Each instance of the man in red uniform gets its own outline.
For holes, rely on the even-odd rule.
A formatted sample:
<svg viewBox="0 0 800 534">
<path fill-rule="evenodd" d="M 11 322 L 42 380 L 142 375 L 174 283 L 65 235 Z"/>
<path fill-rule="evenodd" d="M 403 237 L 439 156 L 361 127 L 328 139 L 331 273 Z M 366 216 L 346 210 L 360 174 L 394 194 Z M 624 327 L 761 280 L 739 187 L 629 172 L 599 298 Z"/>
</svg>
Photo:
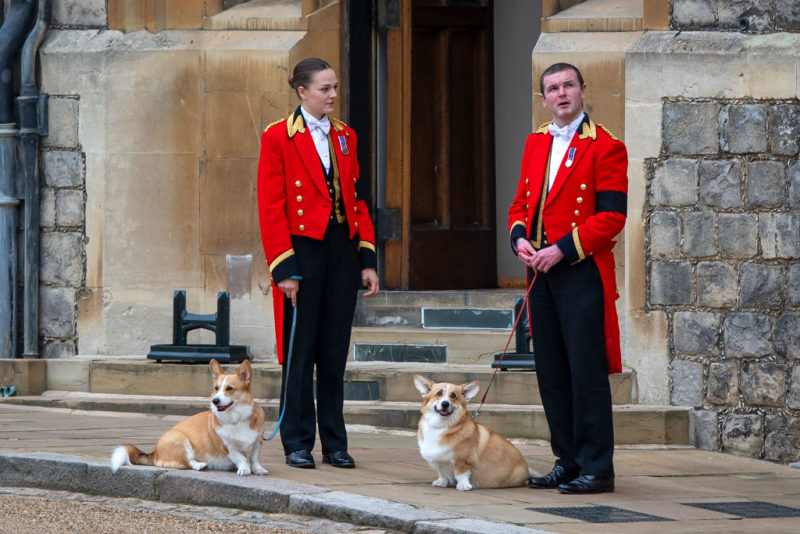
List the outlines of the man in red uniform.
<svg viewBox="0 0 800 534">
<path fill-rule="evenodd" d="M 627 154 L 624 144 L 599 124 L 594 123 L 583 111 L 586 86 L 577 67 L 561 62 L 547 68 L 539 78 L 543 104 L 552 114 L 552 122 L 541 125 L 526 141 L 517 193 L 509 211 L 509 227 L 512 249 L 527 267 L 528 279 L 536 276 L 528 301 L 538 381 L 551 436 L 551 446 L 557 462 L 548 475 L 530 479 L 529 486 L 536 488 L 555 488 L 564 493 L 594 493 L 614 491 L 612 406 L 608 375 L 621 371 L 618 321 L 614 302 L 617 298 L 612 240 L 623 228 L 626 218 L 627 188 Z"/>
</svg>

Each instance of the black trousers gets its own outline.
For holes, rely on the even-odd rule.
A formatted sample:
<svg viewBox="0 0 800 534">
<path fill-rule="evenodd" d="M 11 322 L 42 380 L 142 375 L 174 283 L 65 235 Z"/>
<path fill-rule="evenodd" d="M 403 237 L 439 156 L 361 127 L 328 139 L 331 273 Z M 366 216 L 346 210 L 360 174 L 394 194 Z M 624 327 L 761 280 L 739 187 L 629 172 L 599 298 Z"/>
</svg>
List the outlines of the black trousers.
<svg viewBox="0 0 800 534">
<path fill-rule="evenodd" d="M 613 452 L 614 448 L 612 406 L 605 349 L 603 288 L 599 272 L 593 259 L 589 258 L 575 265 L 562 261 L 546 273 L 539 272 L 531 291 L 529 301 L 537 378 L 551 437 L 551 446 L 558 463 L 568 469 L 577 468 L 580 473 L 605 477 L 614 477 Z M 533 271 L 528 270 L 529 282 Z"/>
<path fill-rule="evenodd" d="M 347 451 L 347 438 L 343 413 L 343 380 L 350 340 L 351 329 L 360 281 L 360 270 L 357 254 L 357 242 L 349 239 L 348 224 L 336 224 L 328 227 L 323 240 L 292 236 L 292 244 L 298 261 L 301 277 L 297 299 L 297 318 L 290 367 L 287 368 L 293 310 L 290 299 L 285 300 L 283 331 L 284 362 L 282 376 L 281 409 L 286 392 L 286 408 L 280 430 L 281 440 L 286 454 L 299 450 L 313 450 L 317 424 L 323 453 Z M 314 371 L 316 367 L 316 402 L 315 411 L 314 392 Z"/>
</svg>

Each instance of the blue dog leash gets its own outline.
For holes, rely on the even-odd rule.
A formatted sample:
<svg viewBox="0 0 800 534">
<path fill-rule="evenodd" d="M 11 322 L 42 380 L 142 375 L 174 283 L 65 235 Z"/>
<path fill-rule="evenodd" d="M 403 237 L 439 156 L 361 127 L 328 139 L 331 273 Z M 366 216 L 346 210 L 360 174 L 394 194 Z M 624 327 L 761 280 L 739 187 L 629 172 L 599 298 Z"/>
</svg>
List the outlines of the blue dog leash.
<svg viewBox="0 0 800 534">
<path fill-rule="evenodd" d="M 291 363 L 293 345 L 297 319 L 297 307 L 294 306 L 289 348 L 287 357 L 286 378 L 285 382 L 288 383 L 288 381 Z M 278 422 L 275 428 L 269 437 L 266 438 L 267 441 L 273 439 L 280 427 L 285 413 L 286 405 L 286 396 L 288 388 L 284 387 L 284 391 L 282 407 Z M 292 276 L 293 279 L 301 280 L 303 278 L 299 276 Z"/>
</svg>

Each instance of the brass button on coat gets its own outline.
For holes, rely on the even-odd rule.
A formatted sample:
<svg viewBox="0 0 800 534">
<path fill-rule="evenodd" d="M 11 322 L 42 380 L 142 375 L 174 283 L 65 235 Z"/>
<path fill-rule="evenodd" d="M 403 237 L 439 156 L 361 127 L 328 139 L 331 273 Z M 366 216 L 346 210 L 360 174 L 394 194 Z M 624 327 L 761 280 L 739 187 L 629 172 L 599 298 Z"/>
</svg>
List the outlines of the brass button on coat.
<svg viewBox="0 0 800 534">
<path fill-rule="evenodd" d="M 572 225 L 571 226 L 572 228 L 576 228 L 577 226 L 578 225 L 574 222 L 570 224 Z"/>
<path fill-rule="evenodd" d="M 575 216 L 579 216 L 580 215 L 580 211 L 579 210 L 575 210 L 574 212 Z"/>
<path fill-rule="evenodd" d="M 297 180 L 295 183 L 296 187 L 301 187 L 301 181 Z"/>
<path fill-rule="evenodd" d="M 299 229 L 300 231 L 304 231 L 305 230 L 305 226 L 303 225 L 299 225 Z"/>
<path fill-rule="evenodd" d="M 576 202 L 580 204 L 581 203 L 583 202 L 583 198 L 581 197 L 577 197 Z"/>
<path fill-rule="evenodd" d="M 587 188 L 586 184 L 581 184 L 580 187 L 581 190 L 586 190 Z"/>
<path fill-rule="evenodd" d="M 296 198 L 296 199 L 298 203 L 303 201 L 303 197 L 299 195 Z"/>
<path fill-rule="evenodd" d="M 299 216 L 303 216 L 304 213 L 302 209 L 298 209 L 300 210 L 297 210 L 297 215 Z"/>
</svg>

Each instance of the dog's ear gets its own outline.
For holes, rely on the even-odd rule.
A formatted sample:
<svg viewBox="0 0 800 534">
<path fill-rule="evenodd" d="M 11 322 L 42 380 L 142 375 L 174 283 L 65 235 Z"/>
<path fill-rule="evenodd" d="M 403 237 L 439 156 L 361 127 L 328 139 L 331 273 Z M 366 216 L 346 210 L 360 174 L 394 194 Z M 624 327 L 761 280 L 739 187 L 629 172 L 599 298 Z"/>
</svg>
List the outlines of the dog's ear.
<svg viewBox="0 0 800 534">
<path fill-rule="evenodd" d="M 420 392 L 424 396 L 430 391 L 434 383 L 430 380 L 423 376 L 419 375 L 414 375 L 414 382 L 415 386 Z"/>
<path fill-rule="evenodd" d="M 248 384 L 250 382 L 252 374 L 250 360 L 245 359 L 241 364 L 236 373 L 240 379 L 244 384 Z"/>
<path fill-rule="evenodd" d="M 472 399 L 479 391 L 480 387 L 480 382 L 477 380 L 466 384 L 462 384 L 460 387 L 462 391 L 463 396 L 468 400 Z"/>
<path fill-rule="evenodd" d="M 220 364 L 216 359 L 212 359 L 209 364 L 210 369 L 213 379 L 216 380 L 223 372 Z"/>
</svg>

